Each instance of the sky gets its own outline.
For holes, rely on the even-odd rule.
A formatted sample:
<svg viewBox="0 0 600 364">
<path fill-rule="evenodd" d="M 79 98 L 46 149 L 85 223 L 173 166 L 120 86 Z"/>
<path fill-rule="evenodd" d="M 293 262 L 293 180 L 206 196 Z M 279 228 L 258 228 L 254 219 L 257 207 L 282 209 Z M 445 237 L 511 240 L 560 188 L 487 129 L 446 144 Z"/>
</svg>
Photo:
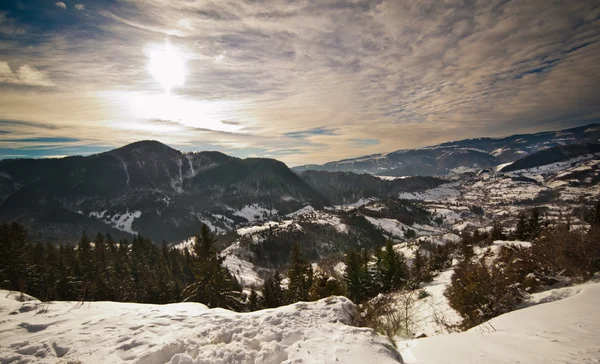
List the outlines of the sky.
<svg viewBox="0 0 600 364">
<path fill-rule="evenodd" d="M 600 121 L 600 3 L 596 0 L 347 0 L 178 0 L 1 0 L 0 5 L 0 158 L 45 157 L 94 154 L 140 140 L 155 139 L 183 151 L 214 150 L 241 157 L 255 156 L 277 158 L 291 166 L 419 147 L 467 138 L 562 129 Z"/>
</svg>

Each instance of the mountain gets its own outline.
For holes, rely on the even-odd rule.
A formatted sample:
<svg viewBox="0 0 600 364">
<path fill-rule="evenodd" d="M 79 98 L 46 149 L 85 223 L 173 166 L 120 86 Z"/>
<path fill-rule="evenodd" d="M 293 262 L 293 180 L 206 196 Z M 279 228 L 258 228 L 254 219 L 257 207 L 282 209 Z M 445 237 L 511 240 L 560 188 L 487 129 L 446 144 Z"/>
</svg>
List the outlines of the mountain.
<svg viewBox="0 0 600 364">
<path fill-rule="evenodd" d="M 299 173 L 309 170 L 340 171 L 392 176 L 410 176 L 414 175 L 429 176 L 444 175 L 455 172 L 493 167 L 505 163 L 511 162 L 539 151 L 563 145 L 593 143 L 597 143 L 600 138 L 600 124 L 593 124 L 585 126 L 558 131 L 543 132 L 534 134 L 521 134 L 500 138 L 480 138 L 449 142 L 425 148 L 408 150 L 400 150 L 385 154 L 378 154 L 326 163 L 322 165 L 309 165 L 294 167 L 293 170 Z"/>
<path fill-rule="evenodd" d="M 552 163 L 563 162 L 577 157 L 599 153 L 600 153 L 600 144 L 573 144 L 563 146 L 561 145 L 539 151 L 530 155 L 517 160 L 501 169 L 500 172 L 508 172 L 544 166 Z"/>
<path fill-rule="evenodd" d="M 255 158 L 239 159 L 217 152 L 183 153 L 156 141 L 140 141 L 105 153 L 84 157 L 78 156 L 59 159 L 17 159 L 0 161 L 0 221 L 17 221 L 23 223 L 33 235 L 49 241 L 71 241 L 78 238 L 85 229 L 89 236 L 99 231 L 110 232 L 116 238 L 138 233 L 157 241 L 182 239 L 194 234 L 203 222 L 218 231 L 231 230 L 235 225 L 251 222 L 273 214 L 293 212 L 309 204 L 319 208 L 328 202 L 283 163 L 270 159 Z"/>
<path fill-rule="evenodd" d="M 308 170 L 301 173 L 300 176 L 309 186 L 318 191 L 330 201 L 336 204 L 345 204 L 354 202 L 364 198 L 376 198 L 381 199 L 397 197 L 403 192 L 409 192 L 420 191 L 433 188 L 445 182 L 444 180 L 432 177 L 414 177 L 394 179 L 384 179 L 368 174 L 359 174 L 348 172 L 333 172 Z"/>
</svg>

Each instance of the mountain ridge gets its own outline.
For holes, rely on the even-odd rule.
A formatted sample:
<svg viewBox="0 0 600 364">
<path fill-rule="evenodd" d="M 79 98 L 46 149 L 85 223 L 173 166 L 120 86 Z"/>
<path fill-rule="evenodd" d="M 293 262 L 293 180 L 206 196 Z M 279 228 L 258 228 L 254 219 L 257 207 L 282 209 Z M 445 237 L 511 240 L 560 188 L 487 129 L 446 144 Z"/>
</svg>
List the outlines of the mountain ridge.
<svg viewBox="0 0 600 364">
<path fill-rule="evenodd" d="M 385 153 L 372 154 L 355 158 L 348 158 L 323 164 L 311 164 L 292 167 L 293 170 L 299 173 L 309 170 L 340 171 L 398 176 L 416 175 L 427 176 L 446 175 L 456 171 L 460 172 L 466 169 L 479 169 L 493 167 L 500 164 L 514 161 L 532 153 L 559 145 L 577 144 L 598 142 L 600 135 L 600 123 L 593 123 L 587 125 L 555 131 L 546 131 L 529 134 L 516 134 L 503 137 L 487 137 L 473 138 L 456 141 L 451 141 L 415 149 L 403 149 Z"/>
</svg>

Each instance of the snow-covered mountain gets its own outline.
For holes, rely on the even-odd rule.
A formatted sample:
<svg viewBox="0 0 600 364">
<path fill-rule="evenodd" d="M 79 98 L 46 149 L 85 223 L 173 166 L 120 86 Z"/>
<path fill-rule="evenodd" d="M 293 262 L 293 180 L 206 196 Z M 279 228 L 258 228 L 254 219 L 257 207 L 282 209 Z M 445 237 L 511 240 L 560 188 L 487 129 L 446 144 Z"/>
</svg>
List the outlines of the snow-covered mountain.
<svg viewBox="0 0 600 364">
<path fill-rule="evenodd" d="M 569 218 L 573 225 L 580 224 L 582 200 L 589 206 L 600 198 L 600 153 L 582 153 L 560 161 L 506 172 L 492 168 L 451 176 L 446 181 L 427 177 L 419 185 L 430 187 L 410 190 L 410 178 L 379 177 L 341 172 L 302 172 L 302 177 L 319 178 L 323 190 L 337 191 L 339 201 L 352 189 L 345 184 L 345 178 L 358 181 L 355 191 L 360 191 L 363 186 L 360 181 L 375 179 L 386 182 L 401 182 L 409 183 L 397 191 L 385 184 L 394 194 L 377 198 L 375 191 L 371 190 L 371 198 L 361 198 L 347 204 L 339 204 L 322 211 L 308 206 L 292 214 L 241 228 L 236 231 L 239 236 L 225 252 L 231 262 L 238 262 L 227 266 L 244 282 L 253 282 L 241 276 L 265 276 L 274 269 L 285 269 L 293 243 L 298 243 L 308 259 L 315 262 L 334 254 L 344 253 L 349 248 L 372 247 L 383 246 L 388 238 L 398 244 L 407 244 L 411 246 L 406 255 L 410 260 L 415 246 L 425 241 L 437 244 L 459 240 L 458 233 L 464 230 L 485 229 L 495 220 L 507 221 L 509 230 L 516 221 L 519 213 L 536 206 L 549 221 Z M 592 151 L 596 149 L 575 147 L 579 151 Z M 306 178 L 310 185 L 317 183 Z"/>
<path fill-rule="evenodd" d="M 391 176 L 433 176 L 492 167 L 504 163 L 508 163 L 542 150 L 561 145 L 592 143 L 598 143 L 600 136 L 600 124 L 592 124 L 586 126 L 557 131 L 515 135 L 502 138 L 478 138 L 444 143 L 426 148 L 407 150 L 400 150 L 385 154 L 378 154 L 331 162 L 321 165 L 305 165 L 292 168 L 298 172 L 310 170 L 333 171 L 341 171 Z"/>
</svg>

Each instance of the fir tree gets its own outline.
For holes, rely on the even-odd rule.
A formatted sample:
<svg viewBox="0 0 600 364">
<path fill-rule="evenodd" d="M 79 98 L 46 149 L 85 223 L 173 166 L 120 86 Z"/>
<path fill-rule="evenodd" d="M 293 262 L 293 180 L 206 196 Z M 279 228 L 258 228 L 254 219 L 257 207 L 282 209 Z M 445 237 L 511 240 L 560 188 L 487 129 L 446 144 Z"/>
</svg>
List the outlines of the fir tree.
<svg viewBox="0 0 600 364">
<path fill-rule="evenodd" d="M 259 304 L 258 296 L 254 288 L 251 288 L 250 294 L 248 300 L 248 307 L 249 311 L 255 311 L 259 309 L 260 309 Z"/>
<path fill-rule="evenodd" d="M 365 259 L 366 253 L 361 254 L 351 249 L 347 254 L 345 263 L 346 267 L 344 276 L 344 280 L 346 284 L 348 293 L 350 299 L 357 303 L 363 302 L 371 296 L 372 278 L 368 268 L 368 259 Z"/>
<path fill-rule="evenodd" d="M 501 222 L 497 220 L 494 220 L 491 231 L 490 242 L 501 240 L 505 240 L 507 238 L 506 237 L 503 226 Z"/>
<path fill-rule="evenodd" d="M 405 258 L 397 253 L 394 249 L 392 242 L 388 239 L 385 249 L 377 254 L 376 275 L 378 284 L 383 292 L 389 292 L 389 291 L 401 288 L 406 282 L 407 274 L 407 270 Z"/>
<path fill-rule="evenodd" d="M 309 297 L 308 294 L 312 284 L 313 274 L 312 267 L 303 257 L 298 244 L 294 244 L 291 255 L 289 267 L 287 275 L 289 280 L 287 295 L 287 302 L 292 303 L 300 301 L 307 301 Z"/>
<path fill-rule="evenodd" d="M 281 306 L 285 303 L 285 293 L 281 286 L 282 276 L 277 270 L 273 275 L 266 280 L 263 286 L 262 291 L 262 306 L 266 308 L 273 308 Z"/>
<path fill-rule="evenodd" d="M 528 235 L 528 240 L 533 240 L 539 237 L 541 233 L 542 228 L 541 217 L 538 208 L 532 208 L 530 218 L 527 225 Z"/>
<path fill-rule="evenodd" d="M 516 228 L 514 232 L 514 235 L 517 240 L 519 240 L 523 241 L 528 240 L 529 236 L 529 230 L 525 215 L 522 211 L 518 216 L 518 220 Z"/>
</svg>

